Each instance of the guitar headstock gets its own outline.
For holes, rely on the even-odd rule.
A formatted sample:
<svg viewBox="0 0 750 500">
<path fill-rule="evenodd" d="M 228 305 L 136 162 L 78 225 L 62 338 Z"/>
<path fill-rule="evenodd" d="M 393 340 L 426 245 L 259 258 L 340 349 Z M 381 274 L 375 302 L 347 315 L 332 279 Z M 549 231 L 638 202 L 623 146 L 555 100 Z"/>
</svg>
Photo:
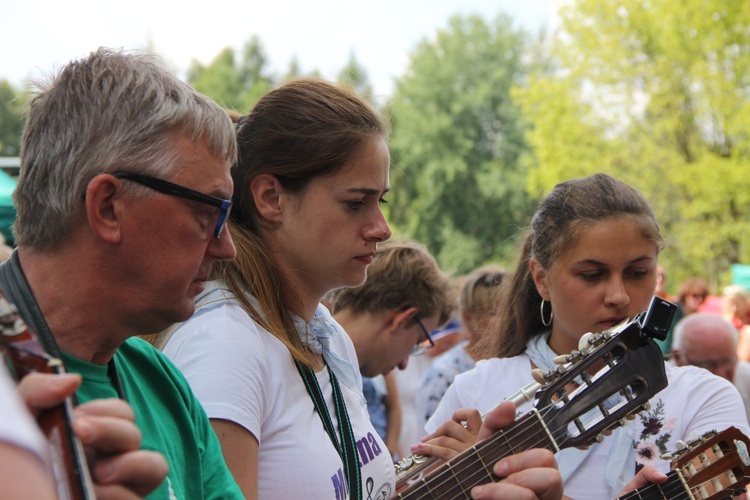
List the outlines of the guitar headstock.
<svg viewBox="0 0 750 500">
<path fill-rule="evenodd" d="M 646 314 L 612 329 L 589 337 L 586 347 L 567 356 L 569 363 L 545 374 L 546 383 L 537 391 L 535 407 L 560 448 L 587 446 L 601 440 L 601 433 L 624 424 L 625 417 L 646 409 L 649 399 L 667 386 L 667 381 L 662 353 L 642 321 Z"/>
<path fill-rule="evenodd" d="M 672 470 L 677 471 L 681 478 L 680 483 L 693 494 L 693 498 L 708 499 L 729 498 L 745 491 L 745 486 L 750 480 L 750 439 L 735 427 L 730 427 L 719 433 L 713 431 L 705 434 L 699 438 L 685 443 L 683 447 L 673 454 L 671 465 Z"/>
<path fill-rule="evenodd" d="M 34 335 L 28 328 L 15 307 L 8 302 L 0 292 L 0 354 L 4 354 L 7 367 L 12 377 L 17 381 L 32 372 L 51 373 L 57 373 L 56 367 L 62 364 L 47 354 L 41 346 Z"/>
</svg>

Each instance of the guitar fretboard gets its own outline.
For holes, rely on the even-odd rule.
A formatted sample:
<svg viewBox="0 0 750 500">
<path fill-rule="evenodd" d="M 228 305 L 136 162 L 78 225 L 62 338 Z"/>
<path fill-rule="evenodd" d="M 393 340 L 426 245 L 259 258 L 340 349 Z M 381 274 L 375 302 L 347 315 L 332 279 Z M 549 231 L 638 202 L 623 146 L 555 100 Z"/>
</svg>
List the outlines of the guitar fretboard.
<svg viewBox="0 0 750 500">
<path fill-rule="evenodd" d="M 415 500 L 424 498 L 437 499 L 470 499 L 470 489 L 477 485 L 500 480 L 493 472 L 493 466 L 499 459 L 533 448 L 544 448 L 556 453 L 559 448 L 538 412 L 533 410 L 515 422 L 457 456 L 420 480 L 420 484 L 411 488 L 405 493 L 398 495 L 394 498 Z"/>
<path fill-rule="evenodd" d="M 668 480 L 660 484 L 650 484 L 644 487 L 636 489 L 621 497 L 617 500 L 691 500 L 692 498 L 688 492 L 688 488 L 680 475 L 675 471 L 668 473 Z"/>
</svg>

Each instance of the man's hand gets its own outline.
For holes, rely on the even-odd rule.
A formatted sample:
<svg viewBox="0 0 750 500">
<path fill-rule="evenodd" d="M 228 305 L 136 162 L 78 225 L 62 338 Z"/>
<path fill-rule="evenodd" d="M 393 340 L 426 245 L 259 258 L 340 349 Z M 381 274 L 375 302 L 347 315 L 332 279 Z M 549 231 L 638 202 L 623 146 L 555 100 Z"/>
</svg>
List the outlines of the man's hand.
<svg viewBox="0 0 750 500">
<path fill-rule="evenodd" d="M 74 409 L 73 430 L 84 445 L 98 500 L 128 500 L 140 498 L 157 488 L 166 477 L 168 466 L 164 457 L 158 453 L 139 449 L 142 437 L 140 430 L 135 426 L 132 408 L 124 401 L 117 399 L 91 401 Z M 79 375 L 72 374 L 58 375 L 30 374 L 19 383 L 18 392 L 34 416 L 43 409 L 55 406 L 74 393 L 82 381 Z"/>
</svg>

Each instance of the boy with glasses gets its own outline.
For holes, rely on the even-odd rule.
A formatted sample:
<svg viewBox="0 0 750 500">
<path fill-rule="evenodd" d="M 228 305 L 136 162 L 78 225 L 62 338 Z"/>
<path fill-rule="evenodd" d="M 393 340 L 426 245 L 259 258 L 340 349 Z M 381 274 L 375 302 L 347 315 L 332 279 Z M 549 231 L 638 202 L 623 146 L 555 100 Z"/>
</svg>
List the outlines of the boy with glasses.
<svg viewBox="0 0 750 500">
<path fill-rule="evenodd" d="M 368 269 L 368 278 L 364 284 L 355 288 L 343 288 L 336 291 L 332 299 L 332 310 L 334 317 L 351 337 L 356 351 L 371 420 L 393 455 L 397 457 L 404 455 L 398 444 L 402 418 L 415 419 L 415 414 L 402 415 L 396 388 L 394 368 L 405 369 L 411 356 L 421 356 L 435 344 L 429 333 L 447 322 L 456 306 L 450 279 L 440 269 L 425 247 L 414 243 L 389 241 L 379 245 L 377 253 Z M 384 382 L 379 375 L 384 375 L 391 380 Z M 386 392 L 386 385 L 391 389 Z"/>
</svg>

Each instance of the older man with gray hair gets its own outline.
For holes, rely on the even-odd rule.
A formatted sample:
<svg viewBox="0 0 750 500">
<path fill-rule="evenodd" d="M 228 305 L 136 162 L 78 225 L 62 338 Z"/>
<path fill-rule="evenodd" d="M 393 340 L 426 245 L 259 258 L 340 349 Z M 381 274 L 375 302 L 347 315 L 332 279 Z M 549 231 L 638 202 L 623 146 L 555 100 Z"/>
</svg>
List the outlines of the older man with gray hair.
<svg viewBox="0 0 750 500">
<path fill-rule="evenodd" d="M 220 446 L 204 412 L 181 373 L 160 352 L 135 336 L 155 333 L 193 315 L 195 296 L 202 291 L 215 260 L 235 258 L 236 250 L 225 226 L 233 190 L 230 168 L 236 157 L 236 140 L 232 121 L 222 108 L 169 73 L 153 56 L 101 49 L 64 67 L 54 78 L 39 85 L 40 91 L 32 100 L 22 139 L 20 176 L 14 197 L 18 215 L 14 228 L 18 249 L 0 268 L 0 288 L 40 338 L 48 353 L 62 360 L 70 372 L 81 374 L 83 381 L 76 394 L 80 403 L 116 397 L 129 403 L 142 436 L 141 448 L 164 454 L 170 471 L 149 499 L 238 499 L 243 498 L 223 459 Z"/>
<path fill-rule="evenodd" d="M 738 331 L 729 321 L 715 314 L 701 313 L 695 313 L 683 318 L 675 327 L 672 349 L 672 356 L 677 366 L 692 365 L 706 369 L 716 375 L 724 378 L 733 383 L 738 390 L 743 400 L 748 417 L 750 420 L 750 363 L 738 360 L 736 352 L 738 340 Z"/>
</svg>

